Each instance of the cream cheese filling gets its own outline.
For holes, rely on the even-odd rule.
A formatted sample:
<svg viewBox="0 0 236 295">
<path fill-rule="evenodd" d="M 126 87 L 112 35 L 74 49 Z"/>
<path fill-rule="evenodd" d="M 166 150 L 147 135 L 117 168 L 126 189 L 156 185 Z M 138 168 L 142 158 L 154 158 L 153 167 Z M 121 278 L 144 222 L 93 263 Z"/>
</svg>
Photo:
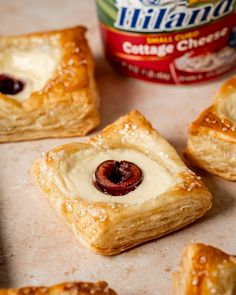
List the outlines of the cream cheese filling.
<svg viewBox="0 0 236 295">
<path fill-rule="evenodd" d="M 144 154 L 134 150 L 128 149 L 118 149 L 102 150 L 98 151 L 97 149 L 91 148 L 92 149 L 82 150 L 68 157 L 60 166 L 56 180 L 57 185 L 62 192 L 75 198 L 80 198 L 88 201 L 109 202 L 135 204 L 143 202 L 157 197 L 168 190 L 172 185 L 174 181 L 172 177 L 165 167 L 162 166 Z M 135 190 L 123 196 L 114 197 L 101 192 L 95 187 L 93 183 L 95 170 L 99 164 L 107 160 L 115 160 L 119 161 L 124 160 L 129 161 L 137 165 L 142 170 L 143 176 L 143 181 Z"/>
<path fill-rule="evenodd" d="M 25 83 L 24 89 L 19 93 L 15 95 L 7 95 L 18 101 L 23 101 L 29 98 L 32 93 L 38 91 L 42 90 L 45 86 L 47 82 L 53 75 L 61 58 L 61 51 L 59 46 L 53 46 L 50 44 L 40 44 L 36 43 L 24 45 L 23 48 L 15 46 L 8 46 L 1 48 L 0 57 L 0 74 L 5 74 L 11 76 L 16 79 L 18 79 Z"/>
<path fill-rule="evenodd" d="M 235 122 L 236 122 L 236 95 L 234 94 L 233 94 L 225 100 L 222 101 L 220 105 L 218 110 L 219 110 L 221 114 L 227 117 L 231 120 Z"/>
</svg>

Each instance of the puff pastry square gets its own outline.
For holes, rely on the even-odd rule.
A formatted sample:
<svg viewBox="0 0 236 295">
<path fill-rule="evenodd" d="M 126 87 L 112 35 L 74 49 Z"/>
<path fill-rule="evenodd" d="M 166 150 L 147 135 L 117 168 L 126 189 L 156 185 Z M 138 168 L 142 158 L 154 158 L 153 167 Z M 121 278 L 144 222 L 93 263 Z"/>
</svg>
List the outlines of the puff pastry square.
<svg viewBox="0 0 236 295">
<path fill-rule="evenodd" d="M 107 286 L 109 285 L 105 282 L 89 283 L 91 282 L 66 282 L 68 283 L 64 283 L 50 287 L 27 287 L 15 289 L 0 289 L 0 295 L 24 295 L 28 294 L 35 295 L 92 295 L 90 294 L 97 295 L 116 295 L 118 294 Z"/>
<path fill-rule="evenodd" d="M 189 137 L 185 154 L 186 158 L 193 164 L 223 178 L 234 181 L 236 180 L 236 76 L 226 82 L 221 88 L 216 96 L 214 103 L 208 108 L 200 114 L 198 118 L 191 124 L 188 131 Z"/>
<path fill-rule="evenodd" d="M 214 247 L 202 244 L 193 244 L 186 247 L 183 252 L 179 271 L 174 274 L 174 295 L 209 295 L 213 294 L 218 295 L 236 295 L 236 256 L 231 256 Z"/>
<path fill-rule="evenodd" d="M 82 244 L 98 253 L 105 255 L 111 255 L 119 253 L 144 242 L 157 238 L 185 226 L 202 216 L 211 206 L 211 195 L 198 176 L 188 169 L 177 154 L 175 150 L 151 125 L 139 112 L 133 111 L 106 128 L 98 135 L 90 139 L 89 143 L 72 143 L 55 148 L 47 153 L 40 159 L 35 162 L 30 172 L 39 187 L 46 195 L 49 201 L 72 229 Z M 142 170 L 143 176 L 142 182 L 136 189 L 122 196 L 112 196 L 98 190 L 94 184 L 94 174 L 97 166 L 107 160 L 126 161 L 134 163 Z"/>
<path fill-rule="evenodd" d="M 55 31 L 10 37 L 0 37 L 0 142 L 28 140 L 50 137 L 59 137 L 80 136 L 84 135 L 97 126 L 100 120 L 98 110 L 98 98 L 94 78 L 94 62 L 88 45 L 85 36 L 86 29 L 83 26 L 59 31 Z M 13 83 L 12 79 L 18 81 L 18 84 Z M 23 83 L 23 87 L 19 87 L 20 82 Z M 12 78 L 9 81 L 5 76 Z"/>
</svg>

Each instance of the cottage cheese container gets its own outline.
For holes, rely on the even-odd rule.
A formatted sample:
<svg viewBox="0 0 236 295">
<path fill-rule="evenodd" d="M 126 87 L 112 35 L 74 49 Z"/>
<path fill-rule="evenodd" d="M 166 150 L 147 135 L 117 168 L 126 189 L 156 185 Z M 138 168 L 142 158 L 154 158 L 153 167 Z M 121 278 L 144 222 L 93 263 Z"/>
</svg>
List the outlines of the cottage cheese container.
<svg viewBox="0 0 236 295">
<path fill-rule="evenodd" d="M 96 0 L 98 13 L 106 57 L 118 71 L 129 76 L 154 82 L 174 84 L 182 84 L 206 81 L 217 77 L 235 68 L 236 64 L 236 0 L 137 0 Z"/>
</svg>

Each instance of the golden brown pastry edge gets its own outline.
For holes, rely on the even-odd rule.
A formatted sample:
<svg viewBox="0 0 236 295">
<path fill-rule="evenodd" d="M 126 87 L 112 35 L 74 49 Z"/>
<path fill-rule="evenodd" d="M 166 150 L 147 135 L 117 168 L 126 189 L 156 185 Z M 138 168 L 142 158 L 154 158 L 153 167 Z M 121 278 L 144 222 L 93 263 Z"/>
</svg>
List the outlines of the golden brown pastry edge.
<svg viewBox="0 0 236 295">
<path fill-rule="evenodd" d="M 201 113 L 195 121 L 189 126 L 188 133 L 189 136 L 187 146 L 183 154 L 190 163 L 211 173 L 231 181 L 236 181 L 236 166 L 230 158 L 228 160 L 220 156 L 221 153 L 223 155 L 231 150 L 232 154 L 236 153 L 236 123 L 230 119 L 219 113 L 219 106 L 227 97 L 233 93 L 236 93 L 236 75 L 228 80 L 223 84 L 218 92 L 212 105 Z M 213 144 L 218 148 L 208 148 L 206 153 L 216 155 L 215 161 L 208 159 L 207 155 L 201 155 L 199 147 L 204 148 L 205 141 L 208 144 Z"/>
<path fill-rule="evenodd" d="M 0 289 L 0 295 L 48 295 L 52 294 L 54 295 L 59 294 L 68 295 L 72 294 L 77 295 L 88 295 L 92 294 L 97 295 L 115 295 L 117 294 L 114 290 L 110 289 L 107 283 L 103 281 L 94 283 L 88 282 L 67 282 L 56 285 L 49 287 L 28 287 L 9 289 Z"/>
<path fill-rule="evenodd" d="M 181 256 L 181 260 L 178 271 L 173 274 L 173 295 L 206 295 L 210 294 L 221 295 L 236 295 L 236 257 L 229 255 L 214 247 L 200 243 L 195 243 L 185 247 Z M 227 274 L 220 273 L 219 269 L 224 270 Z M 233 293 L 229 291 L 233 289 Z"/>
<path fill-rule="evenodd" d="M 19 102 L 5 95 L 0 94 L 0 116 L 6 120 L 0 130 L 0 142 L 11 142 L 56 137 L 68 137 L 83 136 L 98 126 L 100 122 L 100 117 L 98 109 L 99 101 L 94 76 L 94 62 L 91 51 L 85 37 L 86 28 L 80 26 L 72 28 L 14 36 L 6 36 L 0 37 L 1 41 L 14 39 L 20 41 L 25 38 L 51 38 L 55 37 L 59 38 L 59 42 L 63 55 L 55 75 L 49 80 L 43 90 L 32 93 L 28 99 L 22 102 Z M 68 73 L 71 69 L 76 73 L 70 85 L 66 87 L 64 82 L 68 82 Z M 53 116 L 49 115 L 51 111 L 55 114 Z M 76 52 L 76 48 L 79 48 L 79 52 Z M 69 125 L 73 119 L 74 123 Z M 59 73 L 62 67 L 62 74 Z M 73 65 L 69 64 L 73 60 Z M 25 120 L 25 124 L 21 123 Z M 36 127 L 41 124 L 41 127 Z"/>
<path fill-rule="evenodd" d="M 37 160 L 31 168 L 30 173 L 39 187 L 46 195 L 52 205 L 72 229 L 82 244 L 94 251 L 103 255 L 114 255 L 140 244 L 164 235 L 185 226 L 204 215 L 211 207 L 211 195 L 202 182 L 197 176 L 186 168 L 173 148 L 169 145 L 140 113 L 136 112 L 131 112 L 103 130 L 100 135 L 93 137 L 90 141 L 91 144 L 99 149 L 100 145 L 109 145 L 109 148 L 122 147 L 127 147 L 124 142 L 120 147 L 120 131 L 126 128 L 126 132 L 133 138 L 135 137 L 133 131 L 132 126 L 136 126 L 135 132 L 140 136 L 139 132 L 159 141 L 165 148 L 176 165 L 184 167 L 185 171 L 180 174 L 182 182 L 172 190 L 160 196 L 156 199 L 147 201 L 139 205 L 133 206 L 124 206 L 121 204 L 113 204 L 94 202 L 91 203 L 84 200 L 73 200 L 68 196 L 64 196 L 58 189 L 56 184 L 52 179 L 45 181 L 49 169 L 53 170 L 68 156 L 80 150 L 88 147 L 88 144 L 74 143 L 69 144 L 58 147 L 46 153 L 42 159 Z M 172 220 L 169 220 L 170 227 L 167 226 L 166 218 L 170 218 L 171 215 Z M 125 234 L 119 231 L 122 226 L 126 229 Z M 137 234 L 142 228 L 144 236 Z M 172 209 L 175 210 L 175 205 L 178 212 L 167 212 Z M 119 242 L 115 241 L 117 236 L 119 236 Z M 135 148 L 132 143 L 128 147 Z M 146 219 L 147 223 L 141 223 Z M 83 215 L 81 212 L 87 212 Z M 102 216 L 101 220 L 98 216 Z"/>
</svg>

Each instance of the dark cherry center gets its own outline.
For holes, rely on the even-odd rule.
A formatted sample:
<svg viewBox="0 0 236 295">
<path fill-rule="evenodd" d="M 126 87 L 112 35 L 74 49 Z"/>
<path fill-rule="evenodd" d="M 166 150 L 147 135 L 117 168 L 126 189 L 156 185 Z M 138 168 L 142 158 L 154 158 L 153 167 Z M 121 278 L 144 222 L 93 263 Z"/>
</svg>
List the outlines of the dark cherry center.
<svg viewBox="0 0 236 295">
<path fill-rule="evenodd" d="M 95 172 L 95 179 L 94 183 L 96 187 L 101 191 L 107 194 L 114 196 L 121 196 L 126 194 L 136 189 L 140 184 L 142 182 L 143 176 L 141 169 L 136 165 L 130 162 L 126 161 L 119 161 L 109 160 L 100 164 L 97 168 Z"/>
<path fill-rule="evenodd" d="M 4 74 L 0 74 L 0 92 L 7 95 L 15 95 L 22 91 L 24 89 L 25 83 L 20 80 L 15 79 L 12 77 L 8 75 Z"/>
</svg>

